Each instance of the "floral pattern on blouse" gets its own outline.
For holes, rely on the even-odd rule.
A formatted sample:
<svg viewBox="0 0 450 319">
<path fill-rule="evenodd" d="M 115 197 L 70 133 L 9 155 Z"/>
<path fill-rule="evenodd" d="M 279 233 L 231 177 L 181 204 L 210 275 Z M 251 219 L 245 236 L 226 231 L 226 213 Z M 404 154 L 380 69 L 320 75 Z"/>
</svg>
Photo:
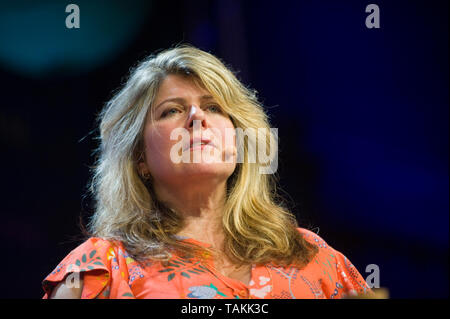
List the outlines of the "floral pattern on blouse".
<svg viewBox="0 0 450 319">
<path fill-rule="evenodd" d="M 226 277 L 214 269 L 212 257 L 207 255 L 205 259 L 175 256 L 166 264 L 151 262 L 139 263 L 130 257 L 120 242 L 113 242 L 94 237 L 87 240 L 69 253 L 43 281 L 44 299 L 49 297 L 53 288 L 70 274 L 83 272 L 83 286 L 81 298 L 97 298 L 102 299 L 135 298 L 170 299 L 188 298 L 199 299 L 224 299 L 243 298 L 266 299 L 332 299 L 361 294 L 372 293 L 362 276 L 347 258 L 341 253 L 335 250 L 316 234 L 303 228 L 298 228 L 306 240 L 320 248 L 315 257 L 304 268 L 299 269 L 294 266 L 278 267 L 271 265 L 252 265 L 251 270 L 251 279 L 248 285 L 238 280 Z M 189 238 L 183 239 L 205 246 L 205 244 Z"/>
</svg>

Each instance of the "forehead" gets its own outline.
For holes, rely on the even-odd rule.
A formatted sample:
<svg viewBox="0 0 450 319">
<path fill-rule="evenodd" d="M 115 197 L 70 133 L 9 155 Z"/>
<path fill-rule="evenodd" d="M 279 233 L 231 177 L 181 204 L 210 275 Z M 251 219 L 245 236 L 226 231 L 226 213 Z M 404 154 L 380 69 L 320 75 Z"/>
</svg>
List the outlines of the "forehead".
<svg viewBox="0 0 450 319">
<path fill-rule="evenodd" d="M 162 100 L 167 98 L 184 97 L 194 97 L 209 94 L 205 88 L 201 86 L 191 77 L 179 75 L 171 75 L 166 76 L 161 84 L 155 98 L 155 102 L 157 103 Z"/>
</svg>

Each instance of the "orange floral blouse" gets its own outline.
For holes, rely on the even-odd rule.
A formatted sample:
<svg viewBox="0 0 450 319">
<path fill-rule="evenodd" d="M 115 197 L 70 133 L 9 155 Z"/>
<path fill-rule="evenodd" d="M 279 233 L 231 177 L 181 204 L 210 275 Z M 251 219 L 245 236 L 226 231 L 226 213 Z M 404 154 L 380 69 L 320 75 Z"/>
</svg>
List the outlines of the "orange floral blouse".
<svg viewBox="0 0 450 319">
<path fill-rule="evenodd" d="M 44 280 L 42 284 L 45 292 L 44 299 L 49 297 L 53 288 L 63 280 L 72 284 L 76 284 L 76 276 L 83 272 L 83 286 L 81 298 L 139 298 L 172 299 L 186 298 L 207 299 L 253 298 L 258 299 L 310 299 L 339 298 L 372 292 L 359 272 L 343 254 L 335 250 L 316 234 L 303 228 L 298 228 L 306 240 L 318 246 L 319 251 L 306 267 L 300 269 L 293 267 L 276 267 L 270 264 L 252 267 L 251 280 L 247 286 L 239 280 L 226 277 L 214 269 L 212 257 L 207 257 L 206 261 L 194 258 L 183 258 L 174 256 L 165 267 L 159 262 L 150 261 L 140 264 L 130 257 L 120 242 L 112 242 L 97 238 L 90 238 L 67 255 L 61 262 Z M 186 237 L 184 240 L 204 246 L 208 245 Z"/>
</svg>

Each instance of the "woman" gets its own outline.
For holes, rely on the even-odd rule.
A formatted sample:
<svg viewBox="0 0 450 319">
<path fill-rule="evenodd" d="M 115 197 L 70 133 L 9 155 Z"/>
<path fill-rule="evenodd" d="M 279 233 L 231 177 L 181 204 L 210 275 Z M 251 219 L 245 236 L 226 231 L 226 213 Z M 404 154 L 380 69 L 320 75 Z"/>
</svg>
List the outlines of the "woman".
<svg viewBox="0 0 450 319">
<path fill-rule="evenodd" d="M 226 66 L 213 55 L 184 44 L 150 57 L 135 68 L 124 86 L 107 104 L 100 115 L 100 141 L 99 156 L 91 186 L 96 202 L 96 210 L 89 224 L 90 237 L 69 254 L 44 281 L 45 298 L 335 298 L 371 292 L 359 273 L 343 255 L 329 246 L 318 235 L 297 226 L 294 216 L 276 202 L 274 175 L 261 173 L 262 163 L 250 161 L 257 145 L 251 134 L 247 137 L 248 143 L 237 143 L 238 135 L 228 136 L 231 130 L 265 129 L 264 145 L 268 151 L 275 147 L 273 134 L 269 129 L 267 117 L 253 92 L 243 86 Z"/>
</svg>

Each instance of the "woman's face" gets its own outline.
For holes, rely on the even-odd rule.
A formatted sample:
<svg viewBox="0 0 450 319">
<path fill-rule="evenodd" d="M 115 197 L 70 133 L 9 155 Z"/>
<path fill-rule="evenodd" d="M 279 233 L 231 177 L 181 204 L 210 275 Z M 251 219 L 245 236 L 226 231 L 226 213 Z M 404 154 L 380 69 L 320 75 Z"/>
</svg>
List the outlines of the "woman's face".
<svg viewBox="0 0 450 319">
<path fill-rule="evenodd" d="M 197 181 L 211 181 L 213 177 L 224 181 L 232 174 L 236 166 L 235 150 L 234 125 L 228 116 L 207 90 L 198 86 L 188 77 L 180 75 L 168 75 L 161 84 L 151 109 L 148 113 L 144 130 L 144 146 L 145 160 L 139 164 L 141 174 L 150 173 L 154 183 L 187 185 L 188 178 Z"/>
</svg>

